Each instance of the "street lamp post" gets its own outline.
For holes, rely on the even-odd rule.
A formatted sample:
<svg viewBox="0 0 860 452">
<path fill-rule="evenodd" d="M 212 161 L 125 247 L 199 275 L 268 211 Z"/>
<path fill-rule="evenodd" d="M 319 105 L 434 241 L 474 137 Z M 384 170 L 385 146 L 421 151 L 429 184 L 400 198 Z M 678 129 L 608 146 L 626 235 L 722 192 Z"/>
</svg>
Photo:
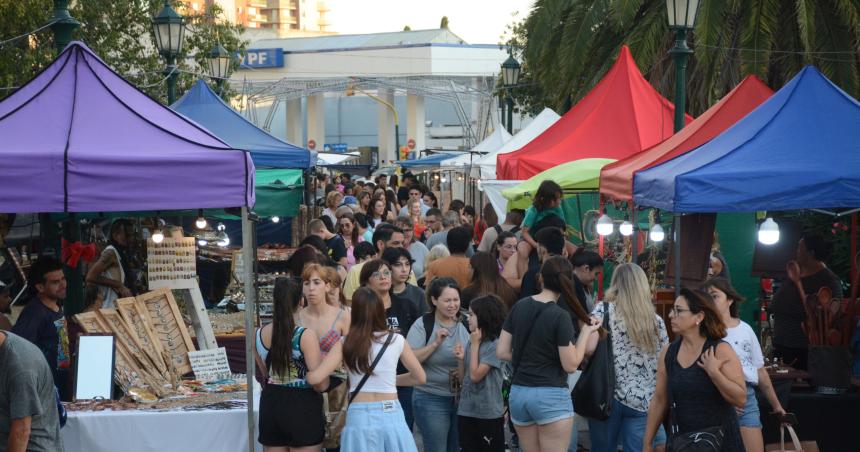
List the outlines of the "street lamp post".
<svg viewBox="0 0 860 452">
<path fill-rule="evenodd" d="M 219 91 L 219 95 L 222 93 L 224 84 L 230 75 L 231 65 L 232 59 L 230 54 L 221 44 L 217 44 L 207 55 L 207 63 L 209 75 L 216 80 Z"/>
<path fill-rule="evenodd" d="M 514 101 L 512 94 L 513 88 L 517 85 L 521 70 L 521 65 L 513 56 L 513 46 L 510 46 L 509 51 L 509 57 L 501 64 L 503 83 L 507 93 L 507 129 L 509 133 L 513 134 L 512 125 Z"/>
<path fill-rule="evenodd" d="M 71 41 L 73 31 L 80 26 L 80 23 L 71 16 L 68 9 L 69 0 L 54 0 L 54 9 L 51 21 L 51 26 L 54 36 L 55 49 L 57 54 L 61 53 Z"/>
<path fill-rule="evenodd" d="M 669 25 L 670 29 L 675 31 L 675 46 L 669 51 L 674 59 L 676 67 L 676 80 L 674 106 L 674 130 L 677 134 L 684 126 L 685 113 L 686 73 L 687 58 L 694 52 L 688 46 L 686 40 L 688 31 L 693 29 L 700 0 L 666 0 Z M 681 251 L 680 247 L 681 235 L 681 213 L 674 213 L 674 228 L 673 251 L 675 296 L 679 296 L 681 287 Z"/>
<path fill-rule="evenodd" d="M 166 77 L 168 90 L 167 89 L 168 105 L 172 105 L 176 99 L 175 88 L 178 75 L 176 60 L 181 52 L 185 28 L 184 17 L 177 13 L 172 7 L 169 0 L 165 0 L 164 5 L 160 12 L 152 19 L 152 23 L 155 36 L 156 46 L 160 54 L 165 58 L 167 65 L 163 73 Z"/>
<path fill-rule="evenodd" d="M 686 39 L 689 30 L 693 29 L 700 0 L 666 0 L 669 24 L 670 29 L 675 30 L 675 45 L 669 52 L 674 58 L 676 69 L 676 74 L 674 122 L 674 130 L 677 134 L 684 126 L 686 83 L 686 69 L 688 57 L 694 52 L 688 47 Z"/>
</svg>

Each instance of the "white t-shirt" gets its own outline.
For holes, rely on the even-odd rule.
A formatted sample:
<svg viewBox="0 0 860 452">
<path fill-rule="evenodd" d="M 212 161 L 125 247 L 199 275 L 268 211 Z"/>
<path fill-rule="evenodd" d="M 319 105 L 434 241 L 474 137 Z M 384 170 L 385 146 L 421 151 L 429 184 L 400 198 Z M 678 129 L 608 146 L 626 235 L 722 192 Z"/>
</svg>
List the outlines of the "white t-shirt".
<svg viewBox="0 0 860 452">
<path fill-rule="evenodd" d="M 387 349 L 375 368 L 372 375 L 368 378 L 360 392 L 370 393 L 368 392 L 396 394 L 396 383 L 397 365 L 405 343 L 402 335 L 395 333 Z M 376 333 L 376 339 L 371 345 L 371 349 L 369 358 L 371 365 L 377 356 L 387 338 L 388 333 Z M 354 392 L 356 387 L 364 376 L 364 373 L 357 373 L 347 369 L 349 378 L 350 392 Z"/>
<path fill-rule="evenodd" d="M 758 370 L 764 366 L 764 359 L 760 344 L 756 335 L 752 328 L 746 322 L 740 321 L 738 325 L 731 328 L 727 328 L 727 335 L 723 340 L 731 346 L 739 358 L 743 371 L 745 381 L 754 385 L 758 385 Z"/>
</svg>

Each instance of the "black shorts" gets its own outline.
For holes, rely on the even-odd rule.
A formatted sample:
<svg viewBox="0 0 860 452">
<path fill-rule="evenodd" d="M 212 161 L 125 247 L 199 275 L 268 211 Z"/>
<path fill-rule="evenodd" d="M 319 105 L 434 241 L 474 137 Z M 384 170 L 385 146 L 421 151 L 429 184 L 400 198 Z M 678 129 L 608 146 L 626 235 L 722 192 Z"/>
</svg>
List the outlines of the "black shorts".
<svg viewBox="0 0 860 452">
<path fill-rule="evenodd" d="M 274 447 L 299 447 L 310 446 L 322 443 L 325 433 L 325 423 L 322 405 L 323 401 L 321 394 L 309 388 L 293 388 L 269 383 L 263 390 L 260 399 L 259 422 L 259 436 L 258 441 L 265 446 Z"/>
</svg>

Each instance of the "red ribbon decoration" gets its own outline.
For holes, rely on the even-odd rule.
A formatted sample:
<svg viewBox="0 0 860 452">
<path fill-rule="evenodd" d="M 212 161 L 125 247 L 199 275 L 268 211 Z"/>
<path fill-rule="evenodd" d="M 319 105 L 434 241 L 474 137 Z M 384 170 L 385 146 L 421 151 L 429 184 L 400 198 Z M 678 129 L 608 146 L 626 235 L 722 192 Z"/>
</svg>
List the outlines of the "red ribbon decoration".
<svg viewBox="0 0 860 452">
<path fill-rule="evenodd" d="M 89 244 L 85 245 L 80 242 L 69 242 L 65 239 L 62 239 L 61 246 L 61 259 L 68 267 L 76 268 L 81 258 L 86 262 L 92 262 L 96 254 L 96 248 L 95 244 Z"/>
</svg>

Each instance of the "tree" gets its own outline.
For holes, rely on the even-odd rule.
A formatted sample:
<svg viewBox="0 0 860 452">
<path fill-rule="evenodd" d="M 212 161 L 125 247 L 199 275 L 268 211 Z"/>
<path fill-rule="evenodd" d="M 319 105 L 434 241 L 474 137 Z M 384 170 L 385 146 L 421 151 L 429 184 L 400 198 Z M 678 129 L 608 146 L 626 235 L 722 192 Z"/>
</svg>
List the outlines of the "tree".
<svg viewBox="0 0 860 452">
<path fill-rule="evenodd" d="M 449 27 L 449 21 L 447 16 L 443 16 L 440 23 L 440 28 L 443 29 L 448 29 Z"/>
<path fill-rule="evenodd" d="M 0 46 L 0 99 L 5 97 L 32 78 L 42 69 L 51 62 L 54 54 L 53 43 L 53 37 L 50 29 L 46 28 L 34 34 L 12 41 L 4 42 L 15 37 L 25 35 L 43 26 L 47 23 L 53 9 L 53 2 L 49 0 L 34 0 L 30 1 L 10 1 L 0 2 L 0 41 L 4 41 Z"/>
<path fill-rule="evenodd" d="M 163 5 L 162 0 L 116 0 L 108 2 L 100 0 L 77 0 L 69 12 L 83 25 L 75 32 L 74 39 L 83 41 L 113 69 L 151 97 L 161 102 L 166 103 L 165 64 L 155 48 L 151 19 Z M 186 17 L 187 29 L 178 67 L 182 71 L 177 82 L 178 93 L 187 89 L 204 71 L 206 54 L 219 42 L 231 53 L 243 51 L 248 43 L 240 40 L 241 27 L 220 19 L 223 15 L 219 6 L 213 4 L 200 14 L 178 2 L 174 2 L 177 10 Z M 50 30 L 46 29 L 32 36 L 0 47 L 0 88 L 21 86 L 53 59 L 53 40 Z M 45 24 L 52 10 L 52 0 L 21 2 L 0 2 L 0 29 L 10 37 L 27 33 Z M 232 93 L 228 88 L 221 95 L 227 100 Z M 0 97 L 7 95 L 12 90 L 0 89 Z M 240 62 L 233 61 L 234 70 Z"/>
<path fill-rule="evenodd" d="M 409 25 L 405 25 L 407 26 L 404 26 L 403 31 L 410 31 L 412 30 L 410 26 Z"/>
<path fill-rule="evenodd" d="M 779 89 L 806 64 L 814 64 L 838 85 L 856 97 L 860 94 L 860 2 L 849 0 L 814 2 L 806 0 L 702 1 L 695 29 L 689 37 L 690 45 L 695 51 L 688 64 L 688 113 L 698 115 L 712 105 L 748 74 L 756 74 L 774 89 Z M 661 93 L 671 99 L 674 82 L 674 67 L 668 51 L 674 44 L 674 37 L 667 24 L 665 0 L 537 0 L 528 17 L 515 25 L 514 36 L 522 46 L 521 59 L 527 80 L 539 86 L 531 92 L 514 92 L 519 101 L 532 111 L 548 106 L 563 111 L 587 94 L 610 68 L 622 44 L 629 45 L 638 65 L 646 77 Z"/>
</svg>

